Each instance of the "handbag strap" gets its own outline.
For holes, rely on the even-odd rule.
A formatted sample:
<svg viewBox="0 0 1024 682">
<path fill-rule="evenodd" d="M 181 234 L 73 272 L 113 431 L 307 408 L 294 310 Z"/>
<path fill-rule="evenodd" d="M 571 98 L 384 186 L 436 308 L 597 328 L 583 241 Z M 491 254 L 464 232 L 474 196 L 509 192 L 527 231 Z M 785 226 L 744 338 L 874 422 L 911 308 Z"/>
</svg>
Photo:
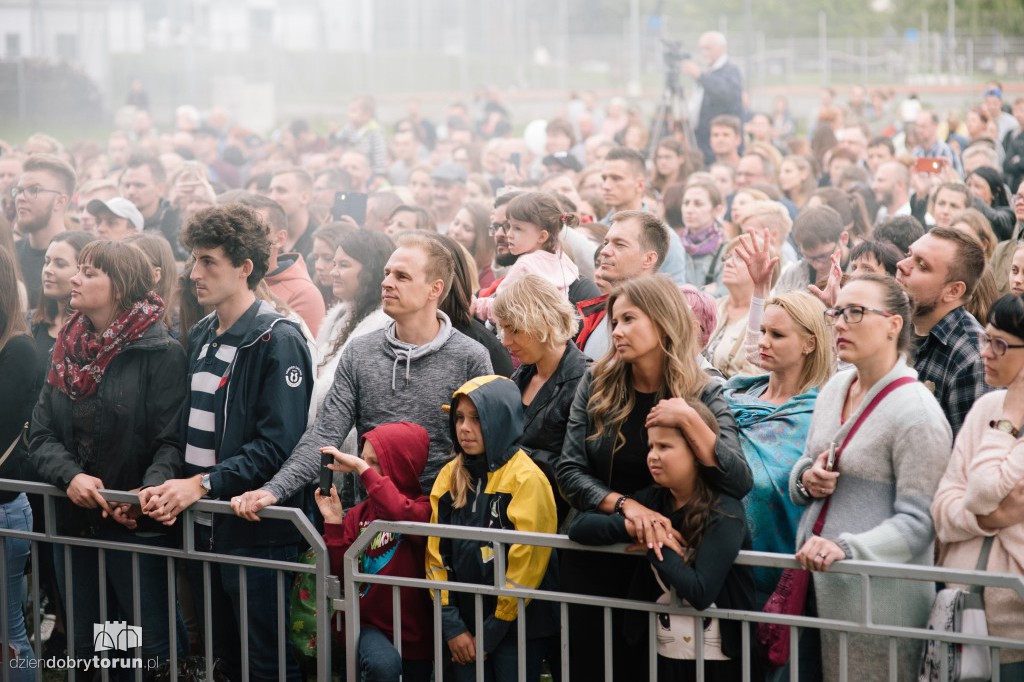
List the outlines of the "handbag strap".
<svg viewBox="0 0 1024 682">
<path fill-rule="evenodd" d="M 980 571 L 985 571 L 987 568 L 988 561 L 994 540 L 994 536 L 987 536 L 984 539 L 978 561 L 975 570 Z M 984 587 L 977 585 L 973 585 L 970 590 L 971 592 L 978 593 L 982 593 Z"/>
<path fill-rule="evenodd" d="M 13 452 L 18 443 L 18 441 L 22 439 L 25 433 L 26 428 L 29 426 L 29 422 L 26 422 L 14 440 L 1 457 L 0 455 L 0 466 L 1 468 Z"/>
<path fill-rule="evenodd" d="M 835 457 L 835 466 L 839 462 L 842 452 L 866 419 L 888 394 L 902 386 L 917 382 L 912 377 L 901 377 L 891 382 L 876 394 L 856 419 L 847 434 L 841 446 L 837 449 Z M 824 502 L 812 530 L 813 535 L 819 535 L 824 525 L 831 499 L 829 495 Z"/>
</svg>

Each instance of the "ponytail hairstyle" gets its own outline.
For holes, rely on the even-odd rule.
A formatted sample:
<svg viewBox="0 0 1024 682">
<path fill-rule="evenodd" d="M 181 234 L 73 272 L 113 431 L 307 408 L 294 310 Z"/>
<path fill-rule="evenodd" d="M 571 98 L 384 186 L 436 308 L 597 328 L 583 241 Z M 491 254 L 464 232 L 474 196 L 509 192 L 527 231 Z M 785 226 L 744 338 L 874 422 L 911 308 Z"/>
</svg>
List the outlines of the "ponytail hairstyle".
<svg viewBox="0 0 1024 682">
<path fill-rule="evenodd" d="M 534 191 L 521 194 L 510 202 L 506 211 L 507 218 L 535 225 L 538 229 L 547 231 L 549 236 L 546 242 L 542 246 L 546 251 L 557 253 L 559 249 L 560 235 L 563 226 L 569 226 L 574 227 L 580 224 L 577 214 L 563 211 L 557 199 L 552 195 L 547 193 Z"/>
</svg>

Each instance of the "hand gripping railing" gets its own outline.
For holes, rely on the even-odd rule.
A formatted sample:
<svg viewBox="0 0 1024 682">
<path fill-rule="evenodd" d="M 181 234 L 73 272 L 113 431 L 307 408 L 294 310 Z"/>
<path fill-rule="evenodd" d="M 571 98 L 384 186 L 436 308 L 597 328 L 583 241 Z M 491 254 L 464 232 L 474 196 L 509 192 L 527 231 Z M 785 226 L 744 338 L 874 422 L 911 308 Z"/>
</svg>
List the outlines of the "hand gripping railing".
<svg viewBox="0 0 1024 682">
<path fill-rule="evenodd" d="M 133 615 L 136 623 L 141 622 L 138 555 L 143 554 L 166 557 L 168 570 L 169 661 L 173 679 L 177 679 L 177 650 L 175 560 L 203 561 L 204 594 L 210 594 L 210 563 L 239 567 L 240 591 L 241 660 L 243 677 L 248 677 L 248 629 L 245 567 L 263 568 L 276 571 L 278 630 L 281 635 L 277 650 L 281 681 L 285 680 L 284 660 L 290 643 L 287 634 L 290 630 L 283 616 L 291 588 L 283 578 L 294 571 L 315 575 L 318 606 L 316 612 L 317 646 L 317 679 L 330 680 L 330 634 L 329 593 L 338 591 L 331 573 L 324 540 L 300 509 L 270 506 L 259 513 L 260 518 L 290 521 L 316 554 L 316 565 L 198 551 L 195 545 L 193 516 L 196 511 L 219 515 L 234 515 L 228 502 L 201 500 L 184 511 L 176 522 L 182 524 L 182 549 L 131 544 L 62 535 L 57 532 L 56 498 L 67 498 L 66 492 L 46 484 L 0 479 L 0 491 L 22 492 L 44 496 L 44 529 L 42 533 L 0 529 L 0 538 L 19 538 L 31 541 L 31 564 L 33 575 L 39 576 L 39 542 L 97 549 L 101 568 L 107 551 L 131 552 L 134 594 Z M 213 647 L 211 606 L 208 598 L 204 607 L 206 679 L 213 679 Z M 5 611 L 0 618 L 0 642 L 9 642 L 7 613 L 7 580 L 5 563 L 0 560 L 0 604 Z M 101 489 L 100 493 L 108 502 L 139 504 L 137 493 Z M 74 641 L 73 592 L 70 578 L 67 582 L 67 638 L 70 651 Z M 106 580 L 101 580 L 98 586 L 101 620 L 106 620 Z M 6 646 L 0 646 L 1 679 L 7 679 L 10 663 Z M 32 613 L 40 613 L 39 582 L 34 579 L 31 600 Z M 40 618 L 34 619 L 34 638 L 37 660 L 41 651 Z M 65 552 L 65 572 L 69 577 L 73 569 L 70 552 Z M 43 666 L 36 665 L 36 680 L 42 680 Z M 134 678 L 140 682 L 143 678 L 143 670 L 137 667 Z M 104 680 L 109 679 L 109 670 L 104 668 L 101 673 Z M 68 669 L 70 680 L 75 680 L 75 668 Z"/>
<path fill-rule="evenodd" d="M 861 619 L 854 621 L 770 614 L 760 612 L 713 608 L 699 611 L 675 603 L 671 606 L 649 602 L 505 586 L 505 548 L 515 543 L 556 549 L 624 554 L 626 545 L 595 547 L 571 542 L 567 536 L 420 523 L 374 521 L 362 532 L 345 554 L 341 596 L 333 602 L 337 609 L 344 610 L 347 680 L 357 680 L 357 649 L 359 637 L 359 582 L 393 586 L 394 645 L 401 653 L 400 586 L 431 590 L 433 598 L 435 681 L 440 682 L 443 676 L 444 644 L 441 632 L 440 590 L 476 594 L 475 632 L 482 631 L 481 596 L 506 596 L 518 599 L 519 681 L 525 681 L 525 653 L 521 643 L 525 641 L 525 598 L 558 602 L 560 606 L 560 638 L 562 680 L 569 679 L 569 636 L 568 603 L 604 608 L 605 680 L 611 680 L 612 623 L 611 608 L 647 612 L 650 624 L 648 655 L 652 677 L 656 668 L 655 615 L 666 613 L 742 621 L 743 682 L 750 682 L 750 657 L 757 654 L 752 647 L 751 624 L 778 623 L 792 627 L 790 680 L 798 680 L 798 627 L 839 632 L 840 682 L 849 680 L 848 637 L 851 633 L 889 637 L 889 680 L 897 680 L 896 639 L 934 640 L 954 644 L 978 644 L 990 647 L 995 682 L 999 680 L 999 649 L 1024 650 L 1024 641 L 993 637 L 981 637 L 872 622 L 872 578 L 887 578 L 1006 588 L 1024 598 L 1024 577 L 1020 576 L 922 566 L 847 560 L 832 564 L 828 573 L 860 577 L 862 586 Z M 376 534 L 382 531 L 408 535 L 491 542 L 494 550 L 494 585 L 483 585 L 378 575 L 359 572 L 358 558 Z M 801 567 L 792 555 L 743 551 L 736 560 L 743 565 L 783 569 Z M 703 630 L 696 627 L 697 680 L 703 680 Z M 482 637 L 476 637 L 477 680 L 483 680 Z"/>
</svg>

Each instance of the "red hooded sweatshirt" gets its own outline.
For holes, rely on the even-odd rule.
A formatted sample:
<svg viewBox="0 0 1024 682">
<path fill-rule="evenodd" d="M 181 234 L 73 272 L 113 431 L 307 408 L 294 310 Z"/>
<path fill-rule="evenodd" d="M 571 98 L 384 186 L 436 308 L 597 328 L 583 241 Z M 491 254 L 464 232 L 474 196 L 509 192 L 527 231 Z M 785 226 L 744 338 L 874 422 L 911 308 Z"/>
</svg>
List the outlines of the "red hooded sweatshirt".
<svg viewBox="0 0 1024 682">
<path fill-rule="evenodd" d="M 365 434 L 364 441 L 371 442 L 383 475 L 370 468 L 361 475 L 361 481 L 370 498 L 349 510 L 341 524 L 325 524 L 325 538 L 333 574 L 343 576 L 343 556 L 362 531 L 374 520 L 429 522 L 431 511 L 429 496 L 423 494 L 419 480 L 427 461 L 429 437 L 424 427 L 406 422 L 382 424 Z M 426 538 L 379 532 L 366 551 L 358 557 L 360 572 L 391 576 L 423 578 L 425 569 L 424 555 Z M 426 591 L 402 586 L 401 593 L 402 657 L 413 660 L 432 660 L 432 624 L 430 600 Z M 361 584 L 359 612 L 362 626 L 380 629 L 389 639 L 393 639 L 393 591 L 391 586 L 376 584 Z"/>
</svg>

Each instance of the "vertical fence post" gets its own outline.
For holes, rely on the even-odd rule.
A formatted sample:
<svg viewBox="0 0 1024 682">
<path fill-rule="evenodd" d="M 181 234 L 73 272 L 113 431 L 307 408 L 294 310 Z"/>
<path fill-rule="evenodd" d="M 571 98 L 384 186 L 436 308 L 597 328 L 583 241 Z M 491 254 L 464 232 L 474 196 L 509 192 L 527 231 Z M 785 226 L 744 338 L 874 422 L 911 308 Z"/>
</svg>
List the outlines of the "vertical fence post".
<svg viewBox="0 0 1024 682">
<path fill-rule="evenodd" d="M 828 48 L 827 27 L 827 14 L 823 11 L 819 11 L 819 58 L 821 62 L 822 87 L 828 87 L 831 81 L 830 72 L 830 61 Z"/>
</svg>

